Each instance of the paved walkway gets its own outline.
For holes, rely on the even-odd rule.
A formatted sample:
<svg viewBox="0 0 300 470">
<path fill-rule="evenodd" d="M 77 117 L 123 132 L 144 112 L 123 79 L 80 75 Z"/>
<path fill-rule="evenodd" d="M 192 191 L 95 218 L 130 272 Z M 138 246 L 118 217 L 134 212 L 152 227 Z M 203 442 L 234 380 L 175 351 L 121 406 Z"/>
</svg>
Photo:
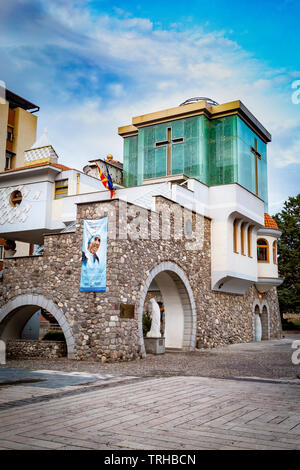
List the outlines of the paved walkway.
<svg viewBox="0 0 300 470">
<path fill-rule="evenodd" d="M 234 449 L 300 449 L 300 366 L 291 363 L 291 341 L 299 337 L 275 341 L 228 346 L 209 351 L 198 351 L 192 354 L 174 353 L 163 356 L 150 356 L 146 359 L 130 363 L 106 364 L 66 361 L 24 361 L 18 366 L 14 360 L 0 367 L 0 449 L 95 449 L 118 450 L 132 449 L 161 450 Z M 58 365 L 61 370 L 55 370 Z"/>
<path fill-rule="evenodd" d="M 296 335 L 286 335 L 285 339 L 229 345 L 209 350 L 207 349 L 197 350 L 192 353 L 175 352 L 157 356 L 149 355 L 144 359 L 127 362 L 101 364 L 100 362 L 67 360 L 66 358 L 51 360 L 34 359 L 30 360 L 8 360 L 7 367 L 13 368 L 21 368 L 43 370 L 53 369 L 68 372 L 88 372 L 94 374 L 107 374 L 127 376 L 167 376 L 174 375 L 183 376 L 224 377 L 250 376 L 277 379 L 283 378 L 295 380 L 300 373 L 300 365 L 296 366 L 292 364 L 291 356 L 293 351 L 291 347 L 292 341 L 300 339 L 300 334 Z"/>
<path fill-rule="evenodd" d="M 10 397 L 0 408 L 0 449 L 7 449 L 147 449 L 190 450 L 207 449 L 300 449 L 300 385 L 290 384 L 194 377 L 143 378 L 116 379 L 100 380 L 83 388 L 78 385 L 72 390 L 66 390 L 58 396 L 58 389 L 52 389 L 48 396 L 36 395 L 26 401 L 22 396 L 23 392 L 27 397 L 29 389 L 38 388 L 19 384 L 19 400 L 12 402 Z M 1 395 L 5 391 L 5 387 L 1 387 Z"/>
</svg>

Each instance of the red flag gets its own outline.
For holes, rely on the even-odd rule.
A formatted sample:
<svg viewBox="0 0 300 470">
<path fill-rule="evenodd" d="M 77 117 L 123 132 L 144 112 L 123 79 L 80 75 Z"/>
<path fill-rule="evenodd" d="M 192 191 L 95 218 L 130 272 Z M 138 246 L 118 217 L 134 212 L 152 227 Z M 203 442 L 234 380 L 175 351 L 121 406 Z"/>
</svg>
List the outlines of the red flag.
<svg viewBox="0 0 300 470">
<path fill-rule="evenodd" d="M 111 198 L 113 198 L 115 191 L 109 187 L 109 184 L 108 179 L 104 174 L 101 169 L 98 163 L 96 161 L 96 163 L 99 173 L 101 181 L 105 188 L 109 190 L 110 192 Z"/>
</svg>

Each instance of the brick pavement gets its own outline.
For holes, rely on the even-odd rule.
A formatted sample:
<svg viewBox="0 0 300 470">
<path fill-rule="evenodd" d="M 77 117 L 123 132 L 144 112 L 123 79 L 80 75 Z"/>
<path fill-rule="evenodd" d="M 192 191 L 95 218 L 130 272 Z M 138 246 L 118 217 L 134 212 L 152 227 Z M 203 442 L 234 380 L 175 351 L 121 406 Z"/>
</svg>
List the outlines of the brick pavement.
<svg viewBox="0 0 300 470">
<path fill-rule="evenodd" d="M 105 382 L 105 388 L 100 380 L 91 385 L 70 387 L 66 390 L 58 389 L 48 389 L 48 397 L 44 397 L 45 389 L 37 386 L 23 385 L 0 388 L 0 397 L 2 405 L 9 402 L 11 406 L 0 410 L 0 449 L 104 449 L 108 450 L 143 449 L 191 450 L 206 449 L 300 449 L 300 385 L 289 383 L 218 379 L 199 377 L 173 377 L 141 378 L 112 378 Z M 14 387 L 16 391 L 14 398 L 18 403 L 17 407 L 12 402 L 10 392 Z M 33 388 L 35 392 L 31 402 L 26 402 Z M 58 396 L 57 391 L 66 393 Z"/>
</svg>

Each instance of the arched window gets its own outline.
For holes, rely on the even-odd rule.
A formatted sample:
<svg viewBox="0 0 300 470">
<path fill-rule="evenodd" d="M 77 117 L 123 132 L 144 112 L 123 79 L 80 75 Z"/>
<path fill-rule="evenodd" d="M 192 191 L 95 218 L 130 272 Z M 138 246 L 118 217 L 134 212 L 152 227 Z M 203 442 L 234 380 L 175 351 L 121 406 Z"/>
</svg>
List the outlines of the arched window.
<svg viewBox="0 0 300 470">
<path fill-rule="evenodd" d="M 276 264 L 277 264 L 277 241 L 274 241 L 273 244 L 273 263 Z"/>
<path fill-rule="evenodd" d="M 258 262 L 269 262 L 269 247 L 268 242 L 264 239 L 258 239 L 257 242 L 257 258 Z"/>
<path fill-rule="evenodd" d="M 238 244 L 237 233 L 238 219 L 235 219 L 233 225 L 233 251 L 236 253 L 238 253 Z"/>
<path fill-rule="evenodd" d="M 248 256 L 251 257 L 252 257 L 252 252 L 251 248 L 252 236 L 251 238 L 252 232 L 251 234 L 252 230 L 252 226 L 248 227 L 247 234 L 247 238 L 248 252 Z"/>
<path fill-rule="evenodd" d="M 10 204 L 14 207 L 16 207 L 21 204 L 22 200 L 22 193 L 18 190 L 14 190 L 16 191 L 13 191 L 10 197 Z"/>
<path fill-rule="evenodd" d="M 245 255 L 245 223 L 242 223 L 241 226 L 241 254 L 244 255 Z"/>
</svg>

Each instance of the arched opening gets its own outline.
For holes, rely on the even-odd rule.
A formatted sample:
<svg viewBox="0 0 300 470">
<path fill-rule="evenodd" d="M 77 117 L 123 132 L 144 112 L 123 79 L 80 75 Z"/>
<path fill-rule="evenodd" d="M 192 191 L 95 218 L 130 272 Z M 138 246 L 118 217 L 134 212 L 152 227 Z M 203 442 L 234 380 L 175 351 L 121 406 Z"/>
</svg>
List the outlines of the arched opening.
<svg viewBox="0 0 300 470">
<path fill-rule="evenodd" d="M 268 242 L 264 239 L 258 239 L 257 242 L 257 258 L 258 262 L 269 262 L 269 246 Z"/>
<path fill-rule="evenodd" d="M 275 264 L 276 266 L 277 262 L 277 241 L 274 241 L 273 244 L 273 264 Z"/>
<path fill-rule="evenodd" d="M 238 227 L 239 219 L 235 219 L 233 223 L 233 251 L 236 253 L 238 253 Z"/>
<path fill-rule="evenodd" d="M 269 329 L 268 310 L 266 306 L 267 305 L 264 305 L 262 309 L 261 317 L 262 331 L 262 340 L 268 340 L 269 338 Z"/>
<path fill-rule="evenodd" d="M 260 307 L 257 305 L 256 304 L 254 311 L 254 340 L 257 341 L 261 341 L 262 339 L 262 326 L 260 314 Z"/>
<path fill-rule="evenodd" d="M 243 255 L 247 254 L 245 252 L 245 228 L 246 224 L 244 221 L 241 225 L 240 231 L 241 239 L 241 254 Z"/>
<path fill-rule="evenodd" d="M 247 239 L 248 255 L 250 257 L 252 257 L 252 226 L 249 226 L 247 232 Z"/>
<path fill-rule="evenodd" d="M 142 354 L 145 355 L 145 351 L 143 335 L 143 314 L 151 297 L 161 304 L 162 322 L 162 326 L 161 330 L 165 337 L 166 341 L 166 348 L 171 349 L 180 349 L 184 351 L 191 351 L 195 348 L 196 336 L 196 309 L 192 291 L 189 282 L 182 269 L 172 262 L 165 262 L 153 269 L 150 273 L 142 291 L 139 308 L 139 327 L 141 347 Z"/>
<path fill-rule="evenodd" d="M 0 338 L 6 342 L 12 340 L 29 339 L 28 335 L 33 339 L 39 339 L 38 337 L 34 338 L 34 336 L 39 336 L 40 316 L 43 311 L 48 312 L 56 321 L 54 323 L 60 327 L 66 342 L 68 358 L 74 358 L 74 340 L 68 323 L 62 311 L 51 301 L 42 296 L 28 295 L 21 295 L 11 300 L 0 309 Z M 34 332 L 37 329 L 38 333 Z"/>
</svg>

